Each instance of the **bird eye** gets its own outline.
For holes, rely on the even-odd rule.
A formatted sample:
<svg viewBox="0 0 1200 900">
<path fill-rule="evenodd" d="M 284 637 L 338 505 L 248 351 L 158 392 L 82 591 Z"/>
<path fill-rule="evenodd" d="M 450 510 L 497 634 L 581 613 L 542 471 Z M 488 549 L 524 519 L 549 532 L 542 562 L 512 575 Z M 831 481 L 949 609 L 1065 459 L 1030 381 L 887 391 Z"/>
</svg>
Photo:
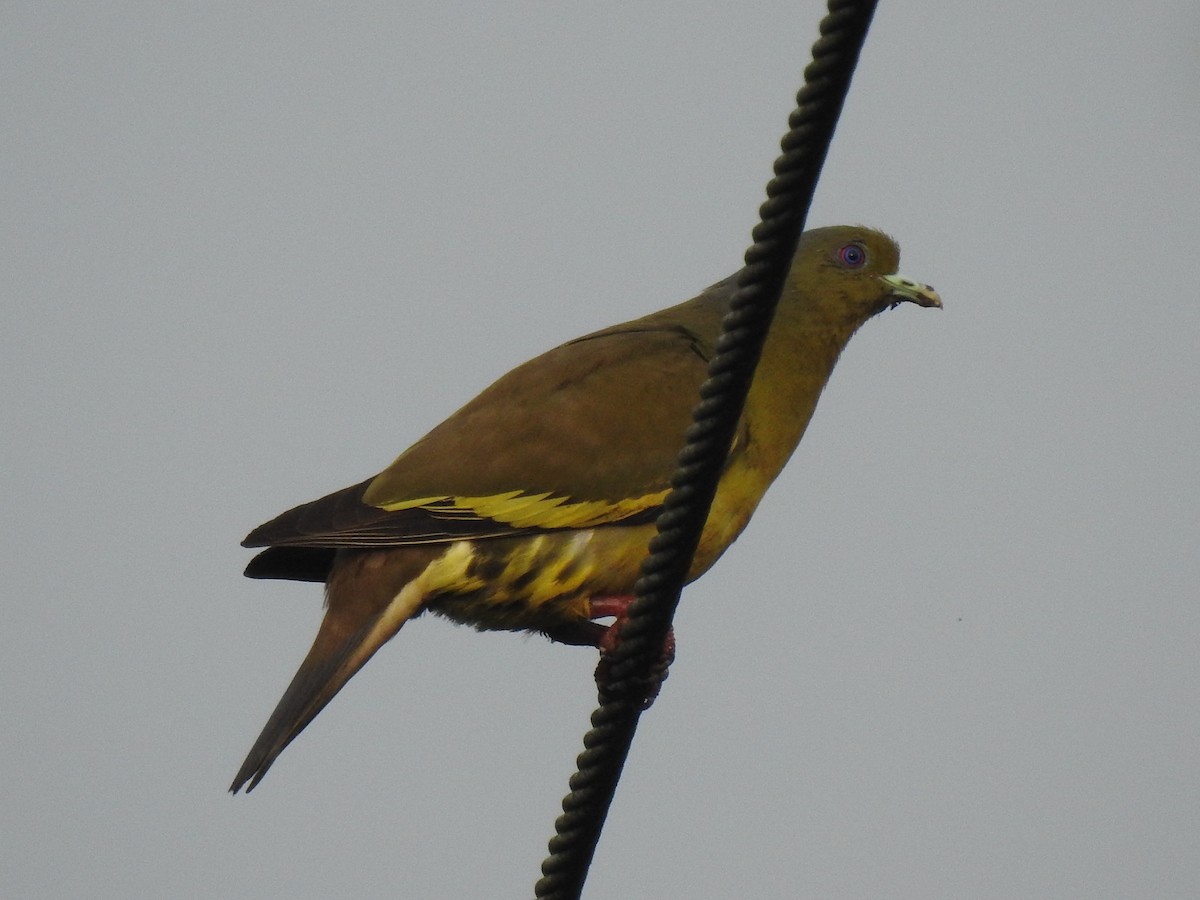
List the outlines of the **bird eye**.
<svg viewBox="0 0 1200 900">
<path fill-rule="evenodd" d="M 856 269 L 863 267 L 867 261 L 867 252 L 865 247 L 858 243 L 850 243 L 843 246 L 837 250 L 835 256 L 836 260 L 847 268 Z"/>
</svg>

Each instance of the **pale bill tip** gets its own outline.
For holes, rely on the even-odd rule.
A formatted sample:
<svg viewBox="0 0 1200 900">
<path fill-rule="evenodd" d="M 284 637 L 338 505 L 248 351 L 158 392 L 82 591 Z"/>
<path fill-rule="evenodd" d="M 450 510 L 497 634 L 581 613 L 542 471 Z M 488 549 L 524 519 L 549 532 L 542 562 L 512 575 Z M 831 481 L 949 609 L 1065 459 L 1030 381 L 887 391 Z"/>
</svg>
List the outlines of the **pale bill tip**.
<svg viewBox="0 0 1200 900">
<path fill-rule="evenodd" d="M 889 285 L 893 297 L 897 302 L 904 301 L 912 302 L 923 307 L 943 308 L 940 296 L 932 286 L 911 280 L 899 274 L 892 275 L 882 276 L 882 280 Z"/>
</svg>

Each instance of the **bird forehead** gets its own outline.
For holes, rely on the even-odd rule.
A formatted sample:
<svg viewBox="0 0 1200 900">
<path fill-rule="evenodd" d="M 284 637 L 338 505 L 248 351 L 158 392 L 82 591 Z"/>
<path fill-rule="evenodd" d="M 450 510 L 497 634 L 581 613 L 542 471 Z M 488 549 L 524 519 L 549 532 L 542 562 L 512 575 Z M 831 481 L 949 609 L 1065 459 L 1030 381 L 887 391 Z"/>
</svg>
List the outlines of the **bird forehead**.
<svg viewBox="0 0 1200 900">
<path fill-rule="evenodd" d="M 808 231 L 803 236 L 802 247 L 803 251 L 814 252 L 821 257 L 830 257 L 843 246 L 849 243 L 858 243 L 867 248 L 874 268 L 891 272 L 898 268 L 900 252 L 897 243 L 887 234 L 879 230 L 865 226 L 832 226 Z"/>
</svg>

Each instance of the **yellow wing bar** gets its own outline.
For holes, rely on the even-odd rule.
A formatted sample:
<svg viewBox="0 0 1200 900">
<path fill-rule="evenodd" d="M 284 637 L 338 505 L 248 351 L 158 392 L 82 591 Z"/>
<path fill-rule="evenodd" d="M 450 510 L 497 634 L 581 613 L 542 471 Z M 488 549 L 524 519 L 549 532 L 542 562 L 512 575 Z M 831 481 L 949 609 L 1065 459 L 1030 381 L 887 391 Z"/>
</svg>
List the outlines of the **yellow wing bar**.
<svg viewBox="0 0 1200 900">
<path fill-rule="evenodd" d="M 379 508 L 390 511 L 419 508 L 433 515 L 446 517 L 469 516 L 492 520 L 516 528 L 585 528 L 618 521 L 661 504 L 667 494 L 665 490 L 637 497 L 614 501 L 604 500 L 575 501 L 549 492 L 530 494 L 517 490 L 493 495 L 476 497 L 454 496 L 428 497 L 404 500 L 383 504 Z"/>
</svg>

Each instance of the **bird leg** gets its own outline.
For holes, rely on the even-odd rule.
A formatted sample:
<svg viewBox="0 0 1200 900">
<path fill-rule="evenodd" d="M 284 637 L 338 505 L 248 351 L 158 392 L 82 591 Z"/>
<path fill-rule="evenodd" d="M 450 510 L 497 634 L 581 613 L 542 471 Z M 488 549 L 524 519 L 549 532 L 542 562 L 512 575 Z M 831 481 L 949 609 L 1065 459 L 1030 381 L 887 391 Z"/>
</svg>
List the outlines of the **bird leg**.
<svg viewBox="0 0 1200 900">
<path fill-rule="evenodd" d="M 590 598 L 590 619 L 614 617 L 615 621 L 610 626 L 587 620 L 575 620 L 565 624 L 560 623 L 543 631 L 552 641 L 577 646 L 594 646 L 600 651 L 601 658 L 595 672 L 597 685 L 603 699 L 611 682 L 608 656 L 618 645 L 622 628 L 628 618 L 628 607 L 634 599 L 632 595 L 606 595 Z M 644 708 L 649 708 L 658 695 L 675 655 L 675 639 L 672 628 L 666 635 L 660 657 L 649 673 Z"/>
<path fill-rule="evenodd" d="M 634 599 L 633 595 L 611 595 L 590 598 L 590 618 L 616 617 L 614 622 L 599 633 L 596 645 L 602 656 L 594 674 L 602 699 L 610 683 L 609 655 L 619 643 L 622 628 L 629 618 L 628 608 Z M 643 701 L 643 708 L 649 708 L 657 697 L 668 674 L 669 668 L 675 657 L 675 640 L 673 629 L 669 629 L 665 637 L 660 657 L 649 672 L 646 695 Z"/>
</svg>

